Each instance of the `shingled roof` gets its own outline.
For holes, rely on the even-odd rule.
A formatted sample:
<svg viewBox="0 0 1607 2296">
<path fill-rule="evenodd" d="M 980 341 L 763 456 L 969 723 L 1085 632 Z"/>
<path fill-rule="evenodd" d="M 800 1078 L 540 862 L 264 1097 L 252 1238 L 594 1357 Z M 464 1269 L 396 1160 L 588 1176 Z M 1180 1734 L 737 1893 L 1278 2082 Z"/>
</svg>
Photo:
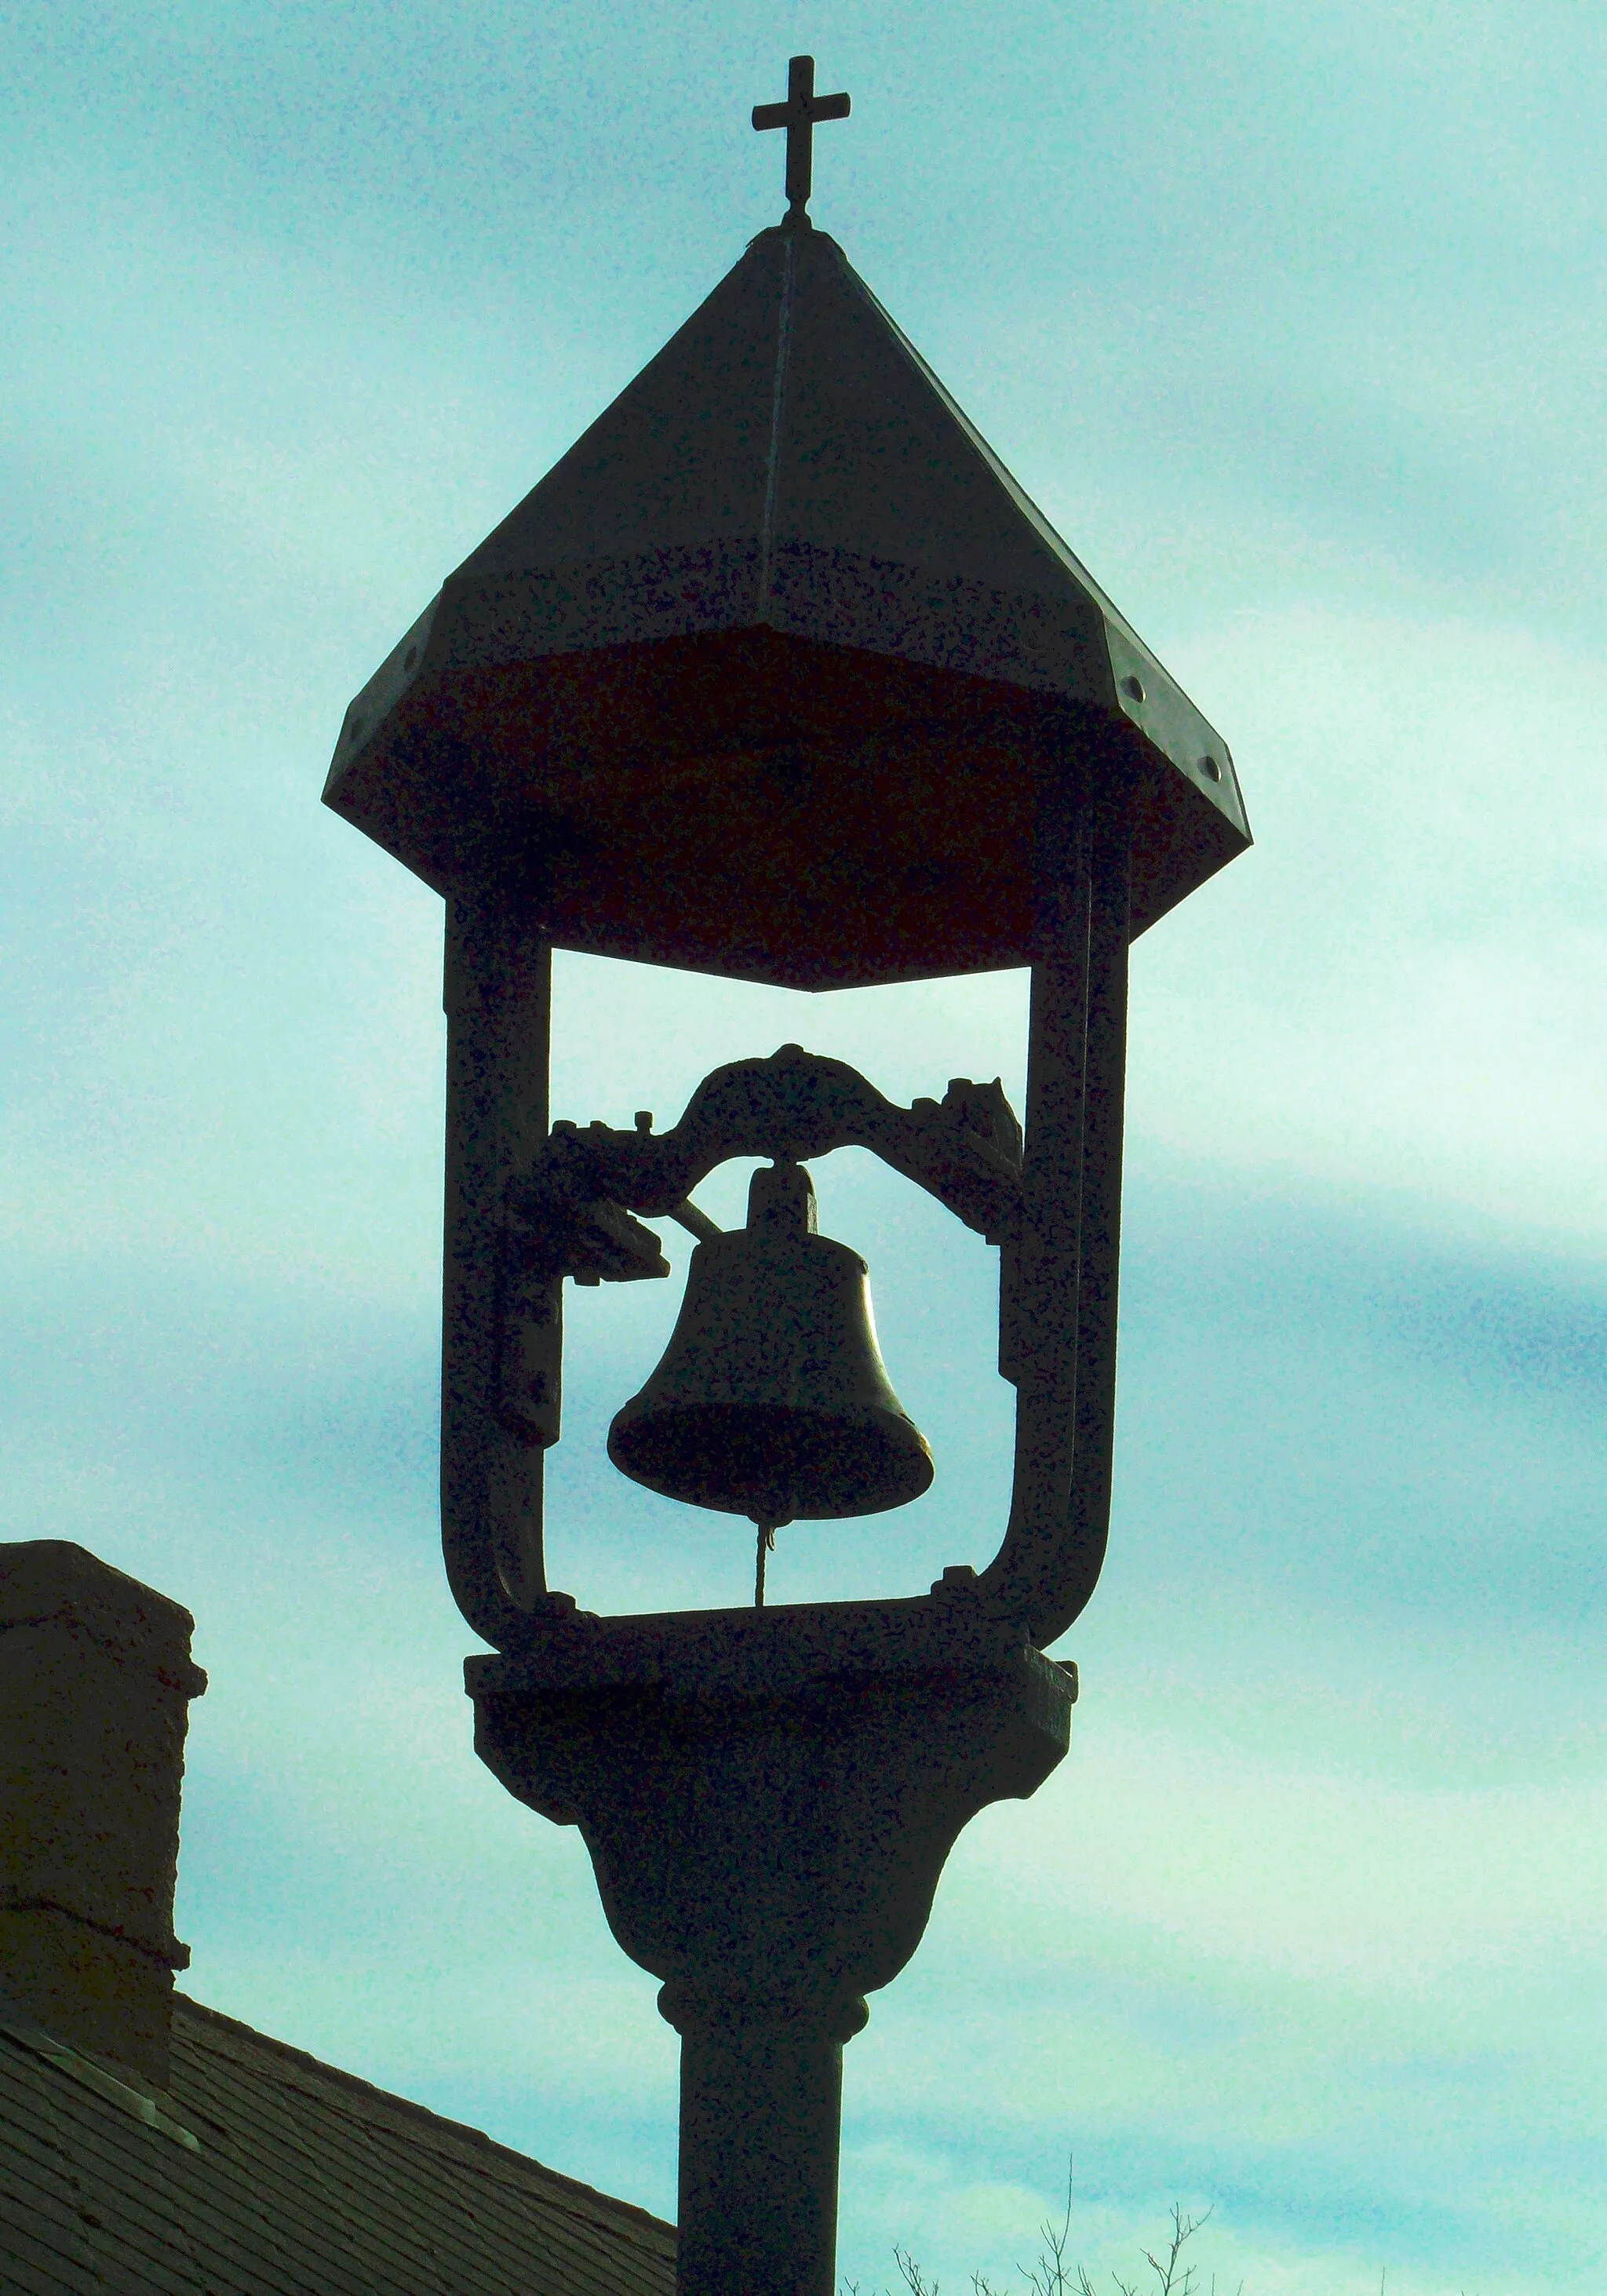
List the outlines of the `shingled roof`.
<svg viewBox="0 0 1607 2296">
<path fill-rule="evenodd" d="M 169 2085 L 155 2101 L 17 2013 L 0 2011 L 0 2284 L 22 2296 L 159 2291 L 182 2296 L 668 2296 L 674 2284 L 674 2228 L 463 2127 L 373 2087 L 181 1996 L 175 1997 Z"/>
</svg>

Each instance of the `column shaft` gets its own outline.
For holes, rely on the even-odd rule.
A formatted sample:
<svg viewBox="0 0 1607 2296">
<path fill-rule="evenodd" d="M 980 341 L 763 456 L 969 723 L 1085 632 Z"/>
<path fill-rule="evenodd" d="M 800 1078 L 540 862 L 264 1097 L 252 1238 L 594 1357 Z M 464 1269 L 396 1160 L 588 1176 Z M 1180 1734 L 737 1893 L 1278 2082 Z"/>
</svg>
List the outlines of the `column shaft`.
<svg viewBox="0 0 1607 2296">
<path fill-rule="evenodd" d="M 686 2023 L 682 2046 L 677 2296 L 834 2296 L 843 2043 L 801 2020 L 738 2018 Z"/>
</svg>

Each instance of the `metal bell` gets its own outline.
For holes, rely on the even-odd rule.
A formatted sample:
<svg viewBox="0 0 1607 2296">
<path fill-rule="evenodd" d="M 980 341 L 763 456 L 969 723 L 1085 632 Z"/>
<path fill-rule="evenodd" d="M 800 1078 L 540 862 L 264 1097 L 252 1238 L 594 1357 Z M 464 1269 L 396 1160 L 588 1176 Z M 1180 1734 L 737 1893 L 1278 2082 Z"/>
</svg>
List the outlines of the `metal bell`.
<svg viewBox="0 0 1607 2296">
<path fill-rule="evenodd" d="M 878 1349 L 865 1262 L 849 1248 L 816 1234 L 815 1195 L 808 1172 L 795 1162 L 781 1161 L 752 1177 L 747 1227 L 715 1236 L 694 1249 L 683 1306 L 664 1356 L 644 1388 L 613 1418 L 608 1456 L 625 1474 L 664 1496 L 771 1524 L 880 1513 L 917 1498 L 930 1487 L 934 1471 L 928 1444 L 901 1407 Z"/>
</svg>

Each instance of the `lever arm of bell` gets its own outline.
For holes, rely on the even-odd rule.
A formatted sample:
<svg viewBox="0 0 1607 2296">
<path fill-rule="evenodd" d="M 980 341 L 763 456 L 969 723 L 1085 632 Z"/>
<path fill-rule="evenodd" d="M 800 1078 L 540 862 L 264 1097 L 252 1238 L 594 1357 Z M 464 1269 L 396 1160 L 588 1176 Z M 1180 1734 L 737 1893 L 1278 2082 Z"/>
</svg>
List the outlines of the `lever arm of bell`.
<svg viewBox="0 0 1607 2296">
<path fill-rule="evenodd" d="M 557 1440 L 561 1394 L 562 1278 L 538 1274 L 510 1286 L 504 1201 L 509 1176 L 529 1164 L 547 1131 L 552 951 L 545 939 L 496 896 L 458 895 L 447 901 L 445 995 L 447 1027 L 441 1471 L 443 1542 L 447 1575 L 458 1607 L 475 1631 L 499 1648 L 520 1638 L 548 1603 L 542 1554 L 545 1447 Z M 511 1413 L 504 1398 L 516 1390 L 526 1407 Z"/>
<path fill-rule="evenodd" d="M 741 1061 L 716 1070 L 697 1089 L 676 1127 L 662 1134 L 559 1125 L 536 1166 L 510 1192 L 515 1206 L 545 1189 L 553 1168 L 573 1165 L 589 1192 L 646 1216 L 678 1217 L 691 1190 L 716 1167 L 734 1157 L 784 1156 L 803 1161 L 848 1145 L 866 1148 L 946 1204 L 965 1224 L 996 1242 L 1015 1226 L 1021 1204 L 1020 1130 L 999 1087 L 955 1079 L 943 1103 L 919 1100 L 906 1109 L 889 1101 L 850 1065 L 786 1045 L 769 1059 Z"/>
<path fill-rule="evenodd" d="M 618 1203 L 575 1186 L 577 1174 L 545 1158 L 534 1177 L 506 1190 L 507 1245 L 510 1283 L 520 1290 L 568 1275 L 583 1286 L 667 1277 L 670 1270 L 657 1234 L 635 1220 Z M 504 1400 L 524 1414 L 529 1407 L 504 1386 Z"/>
<path fill-rule="evenodd" d="M 1036 860 L 1038 939 L 1032 974 L 1022 1221 L 1004 1249 L 1001 1286 L 1001 1371 L 1017 1385 L 1014 1483 L 1005 1540 L 978 1583 L 990 1606 L 1024 1618 L 1033 1644 L 1043 1648 L 1070 1626 L 1095 1591 L 1106 1548 L 1111 1492 L 1128 962 L 1131 827 L 1120 786 L 1087 806 L 1070 786 L 1047 791 L 1040 799 Z"/>
</svg>

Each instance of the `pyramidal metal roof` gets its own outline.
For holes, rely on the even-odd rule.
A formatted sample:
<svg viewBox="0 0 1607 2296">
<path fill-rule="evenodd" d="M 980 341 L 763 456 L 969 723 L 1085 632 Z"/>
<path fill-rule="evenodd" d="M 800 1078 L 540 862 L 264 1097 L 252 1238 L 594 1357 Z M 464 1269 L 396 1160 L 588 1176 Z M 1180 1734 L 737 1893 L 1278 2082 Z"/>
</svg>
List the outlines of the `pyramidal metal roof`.
<svg viewBox="0 0 1607 2296">
<path fill-rule="evenodd" d="M 1250 841 L 1228 748 L 1136 636 L 824 232 L 788 224 L 760 234 L 710 296 L 537 486 L 463 562 L 348 710 L 324 797 L 436 884 L 486 867 L 486 839 L 507 836 L 522 806 L 556 820 L 601 802 L 609 757 L 699 747 L 681 717 L 646 724 L 606 701 L 554 726 L 534 667 L 566 657 L 762 631 L 858 665 L 846 711 L 867 734 L 879 715 L 927 723 L 956 716 L 945 693 L 990 696 L 1071 702 L 1131 731 L 1153 786 L 1136 859 L 1134 929 L 1138 931 Z M 729 755 L 846 737 L 810 719 L 806 679 L 793 675 L 785 691 L 723 720 L 713 703 L 705 748 Z M 650 955 L 577 890 L 561 941 Z M 954 967 L 1023 961 L 1006 931 Z M 578 742 L 590 750 L 590 797 L 563 792 Z M 913 952 L 877 977 L 951 967 Z M 758 957 L 717 967 L 785 977 Z M 909 673 L 873 692 L 873 662 Z"/>
<path fill-rule="evenodd" d="M 781 226 L 760 234 L 714 292 L 559 463 L 458 569 L 453 585 L 573 563 L 745 543 L 752 611 L 776 627 L 819 637 L 821 600 L 801 574 L 800 558 L 821 551 L 1039 602 L 1034 645 L 995 629 L 942 651 L 942 661 L 1103 701 L 1111 685 L 1086 651 L 1101 621 L 1160 688 L 1172 683 L 827 234 Z M 834 618 L 849 644 L 890 636 L 869 598 L 839 599 Z M 1226 745 L 1186 703 L 1201 747 Z M 902 652 L 917 635 L 901 627 Z M 1054 632 L 1055 607 L 1069 627 Z"/>
</svg>

